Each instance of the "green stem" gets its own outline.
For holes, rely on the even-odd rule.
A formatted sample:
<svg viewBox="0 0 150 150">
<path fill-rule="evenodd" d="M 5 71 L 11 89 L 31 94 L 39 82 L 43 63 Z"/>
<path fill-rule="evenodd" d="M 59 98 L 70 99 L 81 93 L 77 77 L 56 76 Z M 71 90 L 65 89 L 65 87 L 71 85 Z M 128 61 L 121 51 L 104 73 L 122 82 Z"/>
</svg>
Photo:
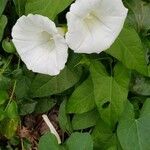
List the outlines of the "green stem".
<svg viewBox="0 0 150 150">
<path fill-rule="evenodd" d="M 14 83 L 13 87 L 12 92 L 7 105 L 5 109 L 6 111 L 9 106 L 13 98 L 15 92 L 17 81 L 16 79 L 14 82 Z M 19 58 L 17 66 L 17 69 L 19 69 L 20 65 L 20 58 Z"/>
<path fill-rule="evenodd" d="M 6 111 L 9 106 L 13 98 L 15 92 L 16 86 L 17 81 L 15 80 L 13 87 L 13 89 L 10 97 L 6 107 L 5 109 Z"/>
<path fill-rule="evenodd" d="M 5 64 L 1 70 L 0 73 L 1 76 L 5 71 L 6 69 L 9 65 L 10 64 L 13 57 L 13 55 L 12 55 L 7 59 L 7 63 L 5 63 Z"/>
</svg>

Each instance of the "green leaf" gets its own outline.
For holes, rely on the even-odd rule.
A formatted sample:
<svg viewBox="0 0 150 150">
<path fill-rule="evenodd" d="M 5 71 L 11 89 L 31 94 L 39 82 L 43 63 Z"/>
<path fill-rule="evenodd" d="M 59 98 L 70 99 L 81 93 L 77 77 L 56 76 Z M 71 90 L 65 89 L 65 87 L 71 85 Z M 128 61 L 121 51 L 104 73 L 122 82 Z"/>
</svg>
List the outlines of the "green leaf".
<svg viewBox="0 0 150 150">
<path fill-rule="evenodd" d="M 134 82 L 133 82 L 131 87 L 131 91 L 137 94 L 145 96 L 150 96 L 150 78 L 148 78 L 141 76 L 136 76 L 138 77 L 134 77 Z"/>
<path fill-rule="evenodd" d="M 32 149 L 32 145 L 30 141 L 27 139 L 23 139 L 23 145 L 25 150 L 29 150 Z"/>
<path fill-rule="evenodd" d="M 69 99 L 69 101 L 67 103 L 67 112 L 70 113 L 77 113 L 79 114 L 90 111 L 91 110 L 96 106 L 95 103 L 94 96 L 94 92 L 93 85 L 91 77 L 87 77 L 89 78 L 85 80 L 81 85 L 77 87 Z"/>
<path fill-rule="evenodd" d="M 147 18 L 149 18 L 150 10 L 150 3 L 147 3 L 141 0 L 130 0 L 128 1 L 126 0 L 125 3 L 129 9 L 128 18 L 130 24 L 135 27 L 135 29 L 139 32 L 141 31 L 150 29 L 150 19 Z"/>
<path fill-rule="evenodd" d="M 18 99 L 25 98 L 27 98 L 29 96 L 29 92 L 31 83 L 31 81 L 28 77 L 24 76 L 21 76 L 17 81 L 17 82 L 15 90 L 15 94 Z"/>
<path fill-rule="evenodd" d="M 74 130 L 79 130 L 88 128 L 96 125 L 97 122 L 100 117 L 99 113 L 95 110 L 94 110 L 81 114 L 75 114 L 72 121 L 72 125 Z"/>
<path fill-rule="evenodd" d="M 90 69 L 93 82 L 94 88 L 95 101 L 98 109 L 101 115 L 101 118 L 111 126 L 114 127 L 116 123 L 119 119 L 124 109 L 125 104 L 127 99 L 128 91 L 128 87 L 130 78 L 130 74 L 128 70 L 121 64 L 117 64 L 114 69 L 114 74 L 113 76 L 109 76 L 106 71 L 104 67 L 101 63 L 92 61 L 94 62 L 91 63 Z"/>
<path fill-rule="evenodd" d="M 132 97 L 129 99 L 134 108 L 134 110 L 135 116 L 134 114 L 135 118 L 138 118 L 140 113 L 141 105 L 142 107 L 146 99 L 146 97 L 141 97 L 135 96 L 137 97 Z"/>
<path fill-rule="evenodd" d="M 0 75 L 0 90 L 7 90 L 9 87 L 10 83 L 10 79 L 6 77 L 5 77 L 2 75 Z"/>
<path fill-rule="evenodd" d="M 6 6 L 8 0 L 0 0 L 0 16 L 1 16 Z"/>
<path fill-rule="evenodd" d="M 7 116 L 8 118 L 12 119 L 18 117 L 18 107 L 16 102 L 14 101 L 12 101 L 8 106 L 6 110 Z"/>
<path fill-rule="evenodd" d="M 50 110 L 51 108 L 52 110 L 52 107 L 57 103 L 55 102 L 54 101 L 54 100 L 50 98 L 46 98 L 42 99 L 39 99 L 38 98 L 37 103 L 35 107 L 35 111 L 33 112 L 38 113 L 44 113 Z"/>
<path fill-rule="evenodd" d="M 123 150 L 122 147 L 118 146 L 113 146 L 111 147 L 110 147 L 106 150 Z"/>
<path fill-rule="evenodd" d="M 5 52 L 10 53 L 15 53 L 16 51 L 15 47 L 12 41 L 13 40 L 11 40 L 7 38 L 8 39 L 4 39 L 2 42 L 2 47 Z"/>
<path fill-rule="evenodd" d="M 43 97 L 61 93 L 66 90 L 70 88 L 77 83 L 80 77 L 79 72 L 76 72 L 76 70 L 72 70 L 67 67 L 57 76 L 52 77 L 47 75 L 42 75 L 38 74 L 34 80 L 31 86 L 31 92 L 32 97 Z"/>
<path fill-rule="evenodd" d="M 5 117 L 5 112 L 1 107 L 0 109 L 0 121 L 2 121 Z"/>
<path fill-rule="evenodd" d="M 2 105 L 9 97 L 7 92 L 5 91 L 1 91 L 0 89 L 0 105 Z"/>
<path fill-rule="evenodd" d="M 140 114 L 139 118 L 135 119 L 135 116 L 133 107 L 129 102 L 128 105 L 126 107 L 125 111 L 122 116 L 121 121 L 120 119 L 119 126 L 117 132 L 119 140 L 123 149 L 124 150 L 149 150 L 150 138 L 149 139 L 150 131 L 150 99 L 147 99 L 147 100 L 144 104 L 140 113 Z"/>
<path fill-rule="evenodd" d="M 27 99 L 23 99 L 20 103 L 19 108 L 20 111 L 19 112 L 20 115 L 24 115 L 31 114 L 33 112 L 34 112 L 37 102 L 38 101 L 34 101 L 29 99 L 25 100 Z"/>
<path fill-rule="evenodd" d="M 25 5 L 27 0 L 13 0 L 13 2 L 14 2 L 17 14 L 21 17 L 23 14 L 24 16 L 25 10 Z"/>
<path fill-rule="evenodd" d="M 0 130 L 1 134 L 5 136 L 5 137 L 9 139 L 13 137 L 15 134 L 18 126 L 19 120 L 19 119 L 17 116 L 16 118 L 10 119 L 6 118 L 3 120 L 2 121 L 0 125 Z"/>
<path fill-rule="evenodd" d="M 71 133 L 72 133 L 72 128 L 69 115 L 67 115 L 66 110 L 66 100 L 64 100 L 61 104 L 59 109 L 59 113 L 58 118 L 59 124 L 61 128 L 64 132 Z"/>
<path fill-rule="evenodd" d="M 1 15 L 3 16 L 0 16 L 0 42 L 2 39 L 4 30 L 6 26 L 7 22 L 7 17 L 5 15 Z"/>
<path fill-rule="evenodd" d="M 67 146 L 68 150 L 93 150 L 93 142 L 91 137 L 89 133 L 79 133 L 75 132 L 77 133 L 73 133 L 67 141 L 66 144 L 66 148 Z"/>
<path fill-rule="evenodd" d="M 96 126 L 93 131 L 92 134 L 91 133 L 94 143 L 94 149 L 98 150 L 103 149 L 101 150 L 106 150 L 112 146 L 113 146 L 117 145 L 116 134 L 112 132 L 114 131 L 103 121 L 103 120 L 99 119 L 99 121 L 98 121 Z"/>
<path fill-rule="evenodd" d="M 17 146 L 20 142 L 20 140 L 18 136 L 15 136 L 10 139 L 10 144 L 14 146 Z"/>
<path fill-rule="evenodd" d="M 61 12 L 70 5 L 73 1 L 74 0 L 27 0 L 26 7 L 26 14 L 32 13 L 33 14 L 40 14 L 44 16 L 46 16 L 53 20 L 54 20 L 58 13 L 59 14 Z"/>
<path fill-rule="evenodd" d="M 39 142 L 38 149 L 39 150 L 60 150 L 60 147 L 56 138 L 53 134 L 49 133 L 47 133 L 41 137 Z"/>
<path fill-rule="evenodd" d="M 145 59 L 146 54 L 143 47 L 140 39 L 138 35 L 134 29 L 130 28 L 124 28 L 117 39 L 111 47 L 106 52 L 116 58 L 124 64 L 127 68 L 135 70 L 140 73 L 144 75 L 148 75 L 148 71 L 146 63 L 146 57 Z"/>
</svg>

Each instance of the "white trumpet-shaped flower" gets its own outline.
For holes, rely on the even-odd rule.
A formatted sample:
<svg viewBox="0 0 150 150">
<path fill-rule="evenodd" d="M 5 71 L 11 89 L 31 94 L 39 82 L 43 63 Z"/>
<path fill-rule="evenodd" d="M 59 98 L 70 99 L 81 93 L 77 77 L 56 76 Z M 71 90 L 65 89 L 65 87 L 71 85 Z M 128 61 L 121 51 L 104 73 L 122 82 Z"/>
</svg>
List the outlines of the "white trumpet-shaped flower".
<svg viewBox="0 0 150 150">
<path fill-rule="evenodd" d="M 67 13 L 68 31 L 66 35 L 66 40 L 68 44 L 71 49 L 78 53 L 100 53 L 100 52 L 109 48 L 115 40 L 119 34 L 123 26 L 128 11 L 124 6 L 122 2 L 122 0 L 77 0 L 71 5 L 70 12 Z"/>
<path fill-rule="evenodd" d="M 33 71 L 34 72 L 51 75 L 55 75 L 59 74 L 61 69 L 62 70 L 65 66 L 65 64 L 67 60 L 68 54 L 67 49 L 68 51 L 68 47 L 62 34 L 63 33 L 60 34 L 55 25 L 51 20 L 46 17 L 39 15 L 34 15 L 30 14 L 27 16 L 23 16 L 19 18 L 17 22 L 14 26 L 12 30 L 12 32 L 13 42 L 16 48 L 18 53 L 20 56 L 22 60 L 26 65 L 28 69 Z"/>
</svg>

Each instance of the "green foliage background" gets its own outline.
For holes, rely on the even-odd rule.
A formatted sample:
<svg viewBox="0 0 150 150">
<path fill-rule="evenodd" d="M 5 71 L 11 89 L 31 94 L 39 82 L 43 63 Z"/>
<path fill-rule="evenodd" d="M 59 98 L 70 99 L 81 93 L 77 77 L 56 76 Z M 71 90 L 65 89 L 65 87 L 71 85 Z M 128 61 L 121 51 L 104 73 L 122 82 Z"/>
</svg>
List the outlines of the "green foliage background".
<svg viewBox="0 0 150 150">
<path fill-rule="evenodd" d="M 123 0 L 124 4 L 129 10 L 125 24 L 119 36 L 111 47 L 107 50 L 99 54 L 85 55 L 87 54 L 76 54 L 69 50 L 69 58 L 65 68 L 59 75 L 54 77 L 33 73 L 27 69 L 20 59 L 11 40 L 11 30 L 17 19 L 21 16 L 31 13 L 44 15 L 55 21 L 58 26 L 64 26 L 66 23 L 65 15 L 69 7 L 73 0 L 0 0 L 0 139 L 7 138 L 6 144 L 0 141 L 0 149 L 5 150 L 19 149 L 17 146 L 20 142 L 16 133 L 17 129 L 21 124 L 22 119 L 25 115 L 32 114 L 36 114 L 40 115 L 49 111 L 56 105 L 59 106 L 59 113 L 58 118 L 59 124 L 63 132 L 67 134 L 66 138 L 62 140 L 62 144 L 58 145 L 56 138 L 50 132 L 40 137 L 38 149 L 41 150 L 150 150 L 150 0 Z M 30 149 L 30 142 L 23 141 L 24 149 Z"/>
</svg>

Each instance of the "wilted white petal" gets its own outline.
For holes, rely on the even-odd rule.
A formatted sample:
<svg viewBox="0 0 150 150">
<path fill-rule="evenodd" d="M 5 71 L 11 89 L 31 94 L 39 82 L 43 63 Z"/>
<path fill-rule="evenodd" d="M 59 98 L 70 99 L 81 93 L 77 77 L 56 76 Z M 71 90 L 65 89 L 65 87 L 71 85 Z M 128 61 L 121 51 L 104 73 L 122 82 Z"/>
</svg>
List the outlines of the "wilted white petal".
<svg viewBox="0 0 150 150">
<path fill-rule="evenodd" d="M 75 3 L 71 5 L 70 12 L 67 13 L 68 31 L 66 35 L 66 40 L 70 48 L 76 52 L 81 53 L 100 53 L 100 52 L 109 48 L 115 40 L 119 34 L 123 26 L 128 11 L 124 6 L 121 0 L 76 0 L 76 2 Z"/>
<path fill-rule="evenodd" d="M 22 60 L 26 65 L 28 69 L 33 71 L 34 72 L 51 75 L 55 75 L 59 74 L 61 69 L 62 70 L 65 66 L 65 64 L 67 60 L 68 54 L 67 50 L 68 48 L 64 38 L 58 31 L 54 23 L 46 17 L 39 15 L 34 15 L 30 14 L 27 16 L 23 16 L 19 18 L 17 22 L 14 26 L 12 30 L 13 43 L 15 44 L 17 51 L 20 56 Z"/>
<path fill-rule="evenodd" d="M 47 115 L 42 115 L 43 119 L 49 128 L 51 133 L 54 134 L 57 139 L 59 145 L 60 143 L 61 145 L 61 140 L 59 135 L 54 127 L 50 121 Z"/>
</svg>

